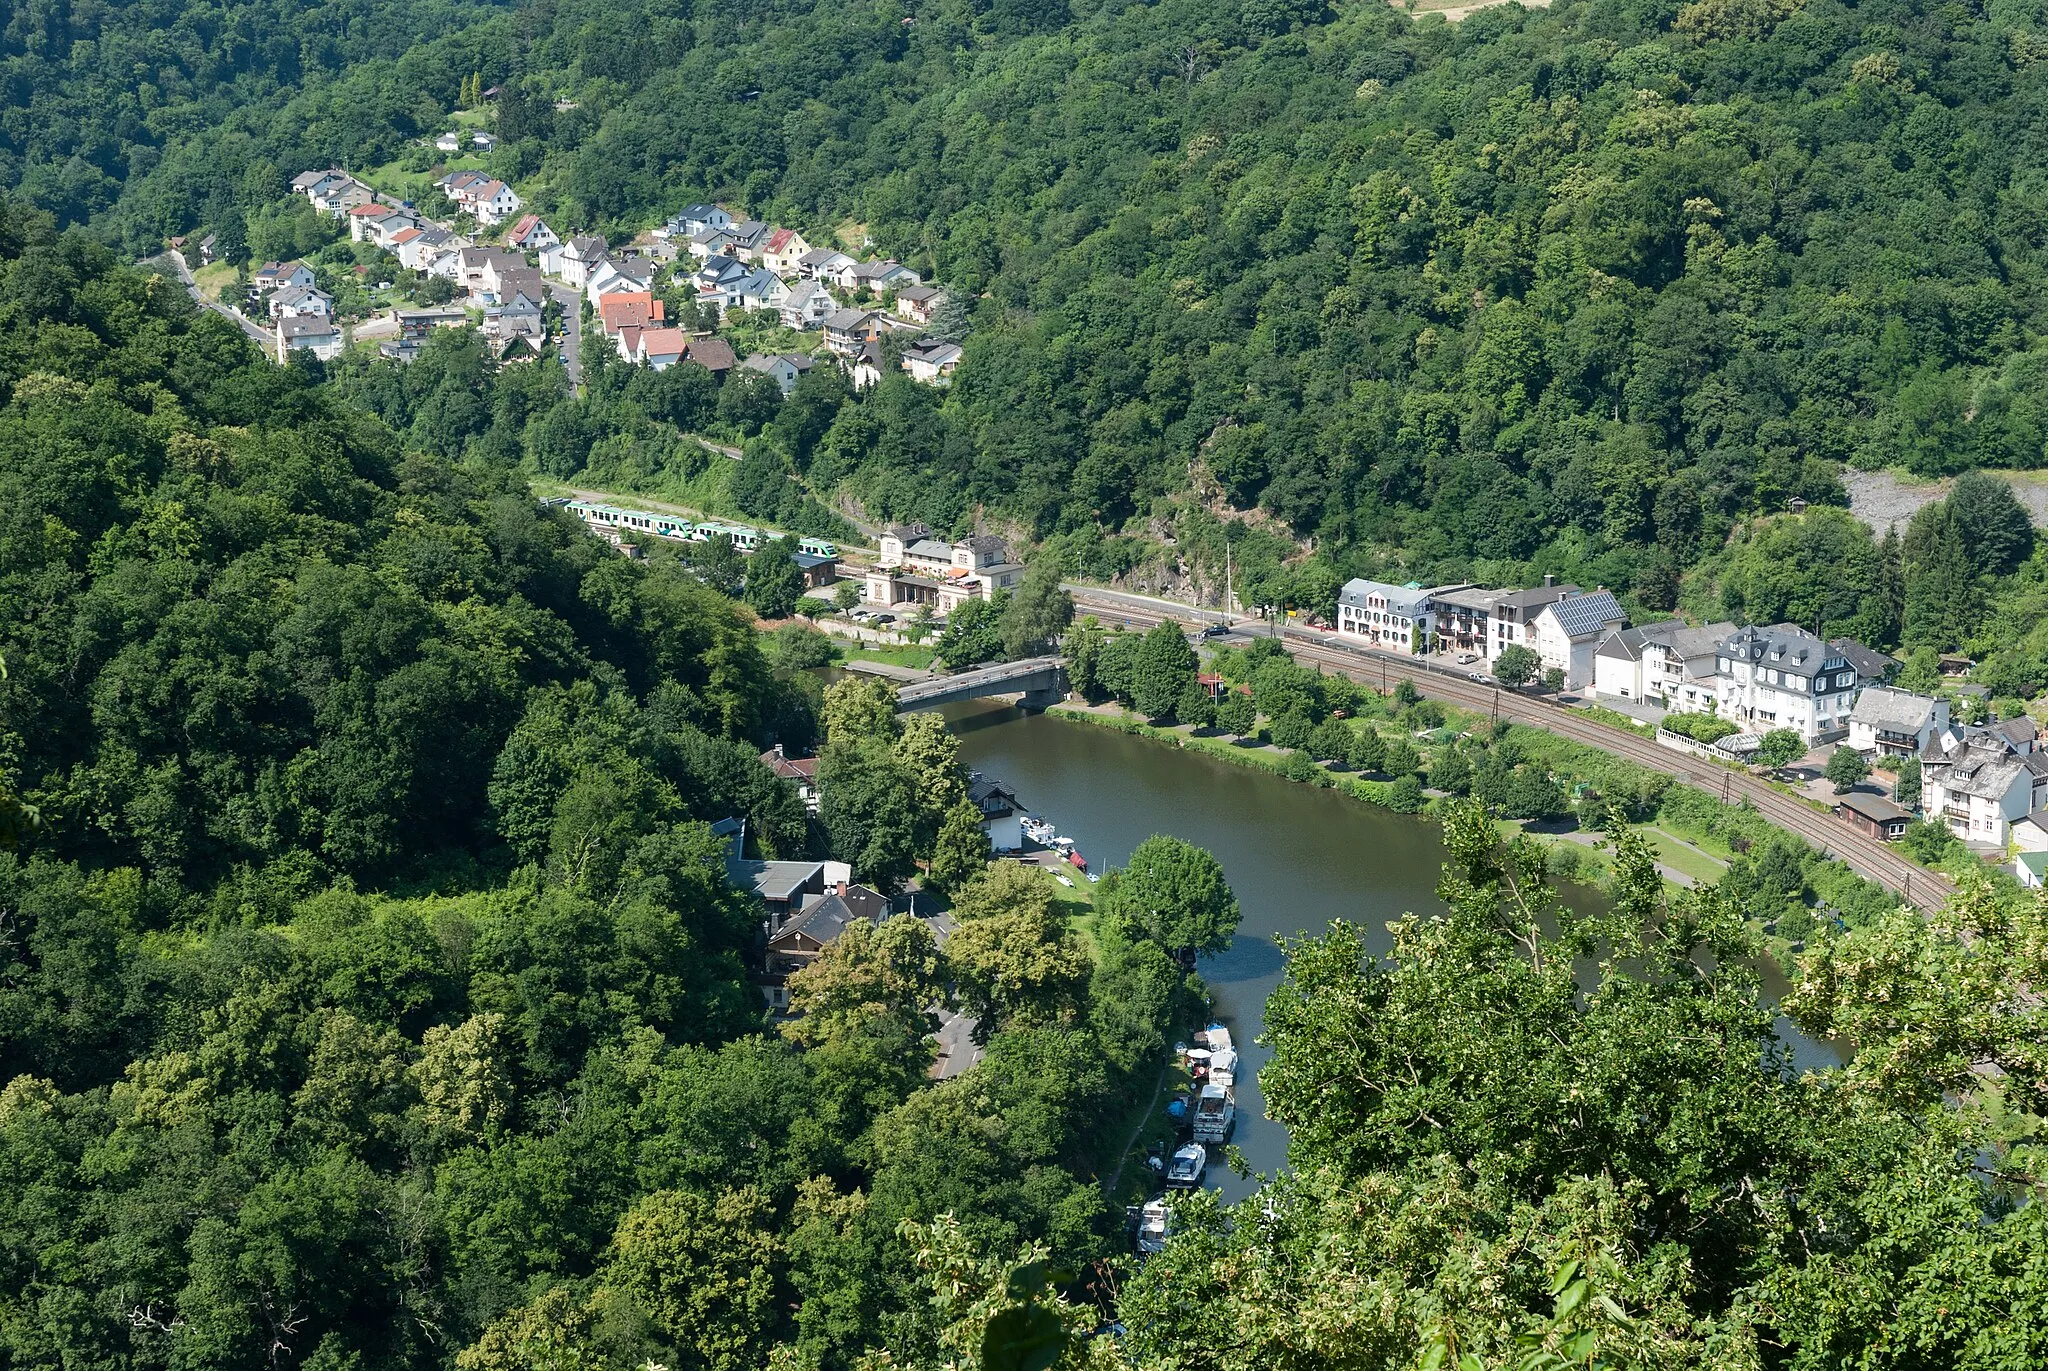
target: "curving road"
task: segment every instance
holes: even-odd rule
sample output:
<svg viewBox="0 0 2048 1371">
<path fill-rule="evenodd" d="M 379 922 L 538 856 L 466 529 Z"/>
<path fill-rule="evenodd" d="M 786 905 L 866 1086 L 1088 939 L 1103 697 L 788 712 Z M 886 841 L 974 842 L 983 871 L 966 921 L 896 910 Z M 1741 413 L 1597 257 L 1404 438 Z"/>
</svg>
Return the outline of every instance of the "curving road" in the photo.
<svg viewBox="0 0 2048 1371">
<path fill-rule="evenodd" d="M 1469 680 L 1463 673 L 1406 656 L 1352 646 L 1320 631 L 1286 627 L 1282 636 L 1288 651 L 1302 662 L 1328 667 L 1361 682 L 1388 687 L 1406 679 L 1431 696 L 1466 709 L 1515 720 L 1600 749 L 1726 798 L 1745 797 L 1769 820 L 1925 910 L 1937 909 L 1954 890 L 1953 882 L 1910 861 L 1893 849 L 1774 789 L 1752 775 L 1712 765 L 1599 721 L 1548 699 Z M 1070 584 L 1077 607 L 1145 628 L 1171 616 L 1184 623 L 1210 623 L 1237 618 L 1160 599 Z"/>
<path fill-rule="evenodd" d="M 174 250 L 167 250 L 154 258 L 144 259 L 145 264 L 168 261 L 194 301 L 202 307 L 235 321 L 252 341 L 267 351 L 275 346 L 275 335 L 269 331 L 259 327 L 238 310 L 204 298 L 182 253 Z"/>
</svg>

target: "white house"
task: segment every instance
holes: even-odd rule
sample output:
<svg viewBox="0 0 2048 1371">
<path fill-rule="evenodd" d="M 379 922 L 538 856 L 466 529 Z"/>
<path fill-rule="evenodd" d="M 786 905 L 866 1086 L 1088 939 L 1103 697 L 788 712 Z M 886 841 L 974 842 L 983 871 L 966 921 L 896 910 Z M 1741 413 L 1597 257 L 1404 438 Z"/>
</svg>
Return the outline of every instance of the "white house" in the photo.
<svg viewBox="0 0 2048 1371">
<path fill-rule="evenodd" d="M 523 251 L 538 253 L 559 244 L 561 240 L 539 215 L 530 214 L 521 217 L 514 225 L 506 239 L 508 245 Z"/>
<path fill-rule="evenodd" d="M 376 203 L 367 203 L 354 206 L 348 210 L 345 216 L 349 226 L 350 239 L 355 242 L 376 241 L 376 226 L 388 219 L 400 219 L 404 226 L 409 226 L 414 222 L 411 216 L 394 207 Z"/>
<path fill-rule="evenodd" d="M 724 228 L 707 228 L 687 239 L 687 250 L 692 258 L 701 261 L 714 256 L 730 255 L 733 239 L 730 231 Z"/>
<path fill-rule="evenodd" d="M 899 317 L 918 324 L 928 324 L 936 311 L 946 300 L 945 293 L 937 288 L 918 285 L 900 288 L 895 295 L 894 308 Z"/>
<path fill-rule="evenodd" d="M 878 295 L 901 289 L 921 286 L 923 278 L 894 259 L 863 261 L 854 267 L 851 274 L 851 288 L 856 289 L 863 287 Z"/>
<path fill-rule="evenodd" d="M 1691 629 L 1678 620 L 1670 620 L 1610 632 L 1595 650 L 1592 689 L 1597 696 L 1660 702 L 1666 707 L 1687 712 L 1710 712 L 1717 704 L 1716 660 L 1719 644 L 1738 627 L 1729 621 Z"/>
<path fill-rule="evenodd" d="M 327 315 L 312 314 L 279 319 L 275 334 L 276 359 L 281 363 L 287 362 L 292 351 L 304 350 L 324 361 L 337 356 L 342 348 L 342 333 Z"/>
<path fill-rule="evenodd" d="M 932 343 L 906 353 L 903 358 L 903 366 L 913 379 L 925 384 L 940 386 L 948 386 L 964 352 L 956 343 Z"/>
<path fill-rule="evenodd" d="M 1534 622 L 1534 647 L 1546 670 L 1562 671 L 1564 689 L 1583 690 L 1595 680 L 1595 653 L 1600 643 L 1615 629 L 1627 626 L 1627 615 L 1610 592 L 1603 590 L 1558 599 L 1542 609 Z"/>
<path fill-rule="evenodd" d="M 499 180 L 491 180 L 474 190 L 467 205 L 480 225 L 493 226 L 515 215 L 523 203 L 509 185 Z"/>
<path fill-rule="evenodd" d="M 1430 650 L 1434 625 L 1430 593 L 1418 586 L 1401 586 L 1355 578 L 1345 584 L 1338 596 L 1336 633 L 1374 647 L 1399 652 L 1421 654 Z"/>
<path fill-rule="evenodd" d="M 2002 847 L 2010 840 L 2012 826 L 2028 818 L 2048 800 L 2048 755 L 2035 750 L 2030 730 L 2020 742 L 1995 728 L 1971 728 L 1962 739 L 1951 738 L 1922 757 L 1923 808 L 1930 820 L 1944 823 L 1959 839 L 1980 846 Z"/>
<path fill-rule="evenodd" d="M 301 286 L 293 285 L 276 291 L 269 297 L 268 312 L 272 320 L 313 316 L 327 317 L 332 315 L 332 297 L 315 286 Z"/>
<path fill-rule="evenodd" d="M 352 208 L 373 201 L 374 193 L 365 185 L 339 170 L 330 170 L 325 172 L 308 173 L 294 180 L 293 185 L 304 193 L 316 209 L 331 215 L 344 215 Z"/>
<path fill-rule="evenodd" d="M 540 260 L 543 272 L 562 280 L 572 287 L 580 289 L 587 284 L 591 273 L 608 257 L 608 242 L 603 236 L 590 235 L 573 238 L 566 243 L 559 243 L 541 250 Z"/>
<path fill-rule="evenodd" d="M 416 236 L 396 244 L 394 250 L 402 265 L 413 271 L 425 272 L 439 253 L 456 245 L 454 235 L 447 230 L 437 227 L 426 227 L 419 230 Z"/>
<path fill-rule="evenodd" d="M 798 283 L 778 305 L 778 311 L 784 324 L 802 331 L 818 327 L 839 308 L 826 288 L 814 281 L 805 280 Z"/>
<path fill-rule="evenodd" d="M 804 279 L 829 282 L 833 276 L 850 270 L 859 264 L 855 259 L 844 253 L 829 249 L 817 249 L 801 255 L 797 262 L 797 274 Z"/>
<path fill-rule="evenodd" d="M 1920 695 L 1887 686 L 1873 685 L 1862 688 L 1850 713 L 1848 746 L 1860 753 L 1902 757 L 1920 756 L 1950 729 L 1949 702 L 1943 698 Z"/>
<path fill-rule="evenodd" d="M 734 223 L 734 215 L 716 204 L 698 203 L 684 207 L 670 222 L 670 237 L 691 238 L 707 229 L 723 229 Z"/>
<path fill-rule="evenodd" d="M 634 360 L 657 371 L 665 370 L 681 361 L 687 349 L 688 338 L 681 330 L 673 328 L 644 328 L 639 333 Z"/>
<path fill-rule="evenodd" d="M 259 292 L 269 292 L 292 286 L 311 288 L 315 283 L 314 272 L 303 263 L 298 261 L 265 263 L 251 275 L 251 286 Z"/>
<path fill-rule="evenodd" d="M 967 798 L 982 814 L 981 827 L 988 836 L 991 849 L 996 852 L 1015 852 L 1023 849 L 1024 837 L 1022 829 L 1023 807 L 1016 794 L 1000 783 L 976 773 L 970 779 Z"/>
<path fill-rule="evenodd" d="M 434 146 L 440 152 L 453 154 L 460 151 L 461 141 L 459 134 L 452 130 L 443 133 L 436 138 Z"/>
<path fill-rule="evenodd" d="M 790 294 L 790 288 L 772 271 L 761 267 L 726 289 L 727 308 L 750 310 L 778 309 L 783 300 Z"/>
<path fill-rule="evenodd" d="M 1796 731 L 1811 742 L 1848 728 L 1858 674 L 1845 656 L 1815 636 L 1789 623 L 1765 628 L 1745 627 L 1722 642 L 1716 656 L 1717 713 L 1757 735 L 1784 728 Z"/>
<path fill-rule="evenodd" d="M 305 195 L 308 199 L 318 204 L 322 196 L 337 187 L 352 180 L 345 172 L 338 168 L 332 168 L 322 171 L 311 171 L 299 174 L 292 179 L 290 186 L 293 193 Z"/>
<path fill-rule="evenodd" d="M 857 357 L 868 342 L 877 340 L 883 330 L 876 312 L 847 309 L 837 311 L 825 318 L 822 325 L 827 345 L 833 352 L 845 357 Z"/>
<path fill-rule="evenodd" d="M 2048 852 L 2048 810 L 2035 810 L 2010 825 L 2010 838 L 2013 845 L 2022 852 Z"/>
<path fill-rule="evenodd" d="M 762 372 L 776 381 L 785 398 L 792 392 L 798 379 L 815 365 L 814 359 L 802 353 L 755 353 L 739 364 L 744 369 Z"/>
<path fill-rule="evenodd" d="M 651 291 L 655 273 L 653 264 L 640 259 L 619 259 L 607 258 L 591 271 L 584 289 L 588 298 L 594 305 L 603 294 L 620 291 Z"/>
</svg>

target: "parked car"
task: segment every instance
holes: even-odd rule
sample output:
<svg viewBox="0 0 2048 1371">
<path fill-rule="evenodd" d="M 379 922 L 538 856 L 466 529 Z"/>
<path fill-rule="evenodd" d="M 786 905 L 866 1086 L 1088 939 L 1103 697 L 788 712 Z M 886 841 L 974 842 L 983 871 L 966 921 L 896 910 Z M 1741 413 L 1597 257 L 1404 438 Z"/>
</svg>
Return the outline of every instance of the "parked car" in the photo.
<svg viewBox="0 0 2048 1371">
<path fill-rule="evenodd" d="M 1479 682 L 1483 683 L 1492 679 L 1485 673 L 1477 670 L 1468 672 L 1468 679 L 1474 682 Z"/>
</svg>

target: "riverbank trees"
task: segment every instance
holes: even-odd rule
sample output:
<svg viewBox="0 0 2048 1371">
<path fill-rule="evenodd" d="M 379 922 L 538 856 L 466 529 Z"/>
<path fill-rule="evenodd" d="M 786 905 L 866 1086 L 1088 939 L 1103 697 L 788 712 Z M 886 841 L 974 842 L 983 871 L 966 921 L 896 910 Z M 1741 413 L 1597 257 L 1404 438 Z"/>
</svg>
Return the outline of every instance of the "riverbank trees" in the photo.
<svg viewBox="0 0 2048 1371">
<path fill-rule="evenodd" d="M 1931 924 L 1905 911 L 1815 955 L 1787 1008 L 1813 1029 L 1851 1034 L 1860 1066 L 1819 1076 L 1794 1073 L 1748 962 L 1758 950 L 1727 897 L 1712 890 L 1667 901 L 1645 846 L 1625 830 L 1615 833 L 1615 913 L 1581 921 L 1556 904 L 1526 843 L 1503 846 L 1477 805 L 1446 812 L 1445 917 L 1400 921 L 1390 958 L 1369 957 L 1349 926 L 1294 942 L 1265 1023 L 1276 1054 L 1260 1078 L 1270 1108 L 1290 1125 L 1292 1174 L 1231 1214 L 1199 1199 L 1180 1207 L 1181 1236 L 1126 1287 L 1122 1308 L 1133 1366 L 1324 1364 L 1508 1364 L 1537 1347 L 1611 1365 L 1752 1365 L 1765 1347 L 1793 1366 L 2026 1364 L 2048 1352 L 2048 1280 L 2012 1255 L 2042 1238 L 2037 1159 L 1999 1122 L 2014 1099 L 2033 1121 L 2038 1071 L 2024 1063 L 1994 1101 L 1974 1067 L 1999 1059 L 2033 1029 L 2019 989 L 2037 975 L 2040 905 L 2015 917 L 1969 891 Z M 1926 993 L 1952 973 L 1972 1008 L 1934 1033 Z M 1594 986 L 1575 980 L 1597 953 Z"/>
</svg>

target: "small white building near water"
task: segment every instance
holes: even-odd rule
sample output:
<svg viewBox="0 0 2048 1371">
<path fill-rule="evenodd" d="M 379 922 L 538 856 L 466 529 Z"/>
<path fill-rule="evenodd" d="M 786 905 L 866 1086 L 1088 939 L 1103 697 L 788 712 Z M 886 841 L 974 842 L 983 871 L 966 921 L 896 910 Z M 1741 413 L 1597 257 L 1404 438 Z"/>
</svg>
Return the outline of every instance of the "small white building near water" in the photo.
<svg viewBox="0 0 2048 1371">
<path fill-rule="evenodd" d="M 982 814 L 982 828 L 989 838 L 991 849 L 998 853 L 1019 852 L 1025 843 L 1022 827 L 1023 807 L 1016 794 L 1000 783 L 977 773 L 971 777 L 968 789 L 968 799 Z"/>
</svg>

